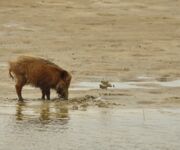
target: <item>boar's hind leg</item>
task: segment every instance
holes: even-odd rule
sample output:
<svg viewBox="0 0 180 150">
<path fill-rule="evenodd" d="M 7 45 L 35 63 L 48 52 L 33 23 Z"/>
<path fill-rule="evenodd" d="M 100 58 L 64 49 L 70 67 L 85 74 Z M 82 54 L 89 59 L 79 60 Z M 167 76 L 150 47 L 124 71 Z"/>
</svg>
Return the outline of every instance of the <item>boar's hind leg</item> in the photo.
<svg viewBox="0 0 180 150">
<path fill-rule="evenodd" d="M 16 92 L 20 101 L 22 101 L 23 100 L 21 92 L 23 87 L 24 86 L 26 82 L 25 79 L 22 78 L 22 77 L 18 77 L 20 78 L 17 78 L 17 81 L 15 86 L 16 90 Z"/>
</svg>

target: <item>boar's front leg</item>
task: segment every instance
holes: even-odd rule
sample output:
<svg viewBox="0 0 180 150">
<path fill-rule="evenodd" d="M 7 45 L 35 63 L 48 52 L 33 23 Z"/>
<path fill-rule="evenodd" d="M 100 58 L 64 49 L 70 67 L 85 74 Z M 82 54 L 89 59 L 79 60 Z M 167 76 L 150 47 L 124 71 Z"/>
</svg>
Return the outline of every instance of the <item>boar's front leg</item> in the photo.
<svg viewBox="0 0 180 150">
<path fill-rule="evenodd" d="M 42 94 L 42 98 L 41 99 L 45 100 L 45 93 L 46 95 L 45 90 L 41 89 Z"/>
<path fill-rule="evenodd" d="M 23 101 L 22 94 L 21 93 L 22 89 L 26 82 L 24 78 L 22 77 L 17 77 L 17 81 L 15 86 L 17 95 L 18 95 L 19 101 Z"/>
<path fill-rule="evenodd" d="M 50 99 L 50 88 L 41 88 L 42 94 L 42 99 L 45 100 L 45 95 L 49 101 Z"/>
<path fill-rule="evenodd" d="M 50 88 L 47 88 L 46 91 L 46 96 L 49 101 L 50 99 Z"/>
</svg>

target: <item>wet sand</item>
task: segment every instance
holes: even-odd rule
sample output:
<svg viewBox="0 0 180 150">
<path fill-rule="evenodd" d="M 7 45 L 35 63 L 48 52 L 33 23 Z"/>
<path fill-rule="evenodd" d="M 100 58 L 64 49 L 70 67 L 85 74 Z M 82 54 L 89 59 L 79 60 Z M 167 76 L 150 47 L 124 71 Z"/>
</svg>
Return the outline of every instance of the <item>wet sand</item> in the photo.
<svg viewBox="0 0 180 150">
<path fill-rule="evenodd" d="M 180 135 L 179 131 L 180 99 L 180 87 L 179 83 L 180 79 L 180 46 L 179 42 L 180 32 L 179 28 L 180 22 L 180 5 L 179 0 L 174 1 L 170 0 L 153 0 L 149 1 L 139 0 L 129 1 L 131 0 L 72 0 L 45 0 L 41 1 L 33 0 L 0 0 L 0 7 L 0 123 L 0 150 L 13 149 L 21 150 L 28 149 L 54 149 L 52 150 L 61 149 L 112 149 L 116 150 L 123 149 L 171 149 L 178 150 Z M 14 82 L 8 77 L 8 60 L 13 59 L 20 55 L 31 55 L 44 57 L 50 60 L 69 71 L 73 76 L 70 91 L 70 100 L 66 102 L 59 101 L 55 92 L 52 90 L 52 101 L 42 101 L 40 90 L 29 86 L 23 88 L 24 103 L 18 103 L 14 87 Z M 113 86 L 107 89 L 100 89 L 99 84 L 104 80 L 110 82 Z"/>
</svg>

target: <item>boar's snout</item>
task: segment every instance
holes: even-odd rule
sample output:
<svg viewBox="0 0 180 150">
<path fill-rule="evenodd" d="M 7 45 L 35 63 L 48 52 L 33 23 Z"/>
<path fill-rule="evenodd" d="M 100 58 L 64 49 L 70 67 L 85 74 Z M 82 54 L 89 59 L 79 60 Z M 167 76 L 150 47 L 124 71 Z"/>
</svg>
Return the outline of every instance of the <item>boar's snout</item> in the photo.
<svg viewBox="0 0 180 150">
<path fill-rule="evenodd" d="M 56 88 L 56 90 L 58 94 L 59 98 L 63 98 L 64 100 L 68 100 L 68 94 L 69 96 L 68 92 L 68 88 L 61 83 L 59 83 Z"/>
<path fill-rule="evenodd" d="M 64 100 L 68 100 L 68 90 L 67 90 L 62 94 L 62 98 L 64 98 Z"/>
<path fill-rule="evenodd" d="M 68 91 L 64 92 L 62 92 L 58 93 L 59 98 L 61 98 L 65 100 L 68 100 Z"/>
</svg>

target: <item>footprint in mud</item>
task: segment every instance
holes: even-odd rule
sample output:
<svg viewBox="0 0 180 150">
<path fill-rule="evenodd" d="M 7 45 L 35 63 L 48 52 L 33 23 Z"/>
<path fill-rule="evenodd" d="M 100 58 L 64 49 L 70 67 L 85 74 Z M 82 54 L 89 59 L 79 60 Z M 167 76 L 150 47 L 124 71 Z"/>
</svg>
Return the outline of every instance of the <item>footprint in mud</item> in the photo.
<svg viewBox="0 0 180 150">
<path fill-rule="evenodd" d="M 109 107 L 108 103 L 101 101 L 99 101 L 94 104 L 99 107 L 108 108 Z"/>
</svg>

